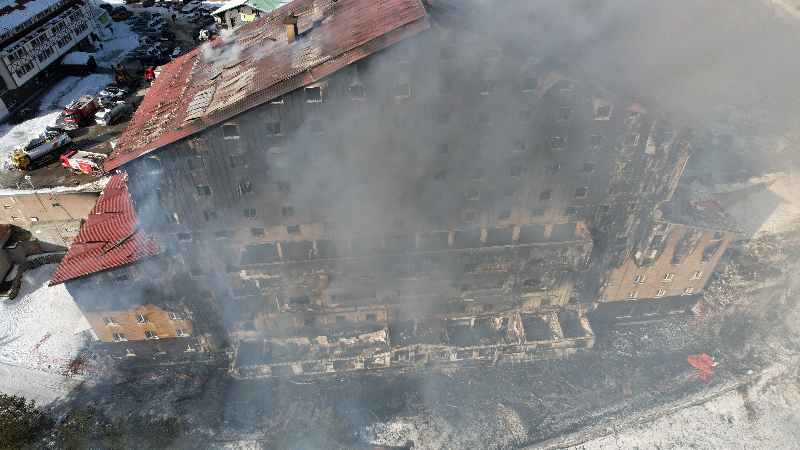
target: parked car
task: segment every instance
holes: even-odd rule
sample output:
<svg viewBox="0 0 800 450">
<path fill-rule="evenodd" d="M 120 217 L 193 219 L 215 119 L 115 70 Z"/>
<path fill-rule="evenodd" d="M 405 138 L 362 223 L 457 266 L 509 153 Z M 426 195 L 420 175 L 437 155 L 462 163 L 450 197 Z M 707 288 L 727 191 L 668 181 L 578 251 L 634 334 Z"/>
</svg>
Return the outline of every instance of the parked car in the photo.
<svg viewBox="0 0 800 450">
<path fill-rule="evenodd" d="M 98 6 L 99 7 L 109 12 L 115 8 L 111 5 L 107 3 L 99 3 Z"/>
<path fill-rule="evenodd" d="M 168 46 L 162 42 L 158 42 L 153 45 L 153 47 L 157 52 L 162 53 L 169 52 L 169 50 L 170 50 Z"/>
<path fill-rule="evenodd" d="M 173 51 L 170 56 L 171 60 L 175 60 L 179 58 L 182 54 L 181 49 L 180 47 L 175 47 Z"/>
<path fill-rule="evenodd" d="M 167 57 L 150 55 L 142 55 L 137 58 L 143 66 L 156 66 L 160 65 L 165 64 L 171 60 Z"/>
<path fill-rule="evenodd" d="M 195 12 L 193 13 L 187 17 L 187 21 L 191 23 L 195 23 L 194 22 L 202 17 L 202 14 L 198 12 Z"/>
<path fill-rule="evenodd" d="M 203 26 L 197 26 L 192 30 L 191 34 L 194 38 L 198 38 L 201 30 L 203 29 Z"/>
<path fill-rule="evenodd" d="M 100 91 L 98 95 L 103 96 L 110 96 L 115 98 L 115 100 L 121 100 L 130 92 L 129 88 L 121 86 L 115 85 L 109 85 L 105 87 L 102 91 Z"/>
<path fill-rule="evenodd" d="M 112 15 L 112 19 L 118 22 L 120 21 L 124 21 L 130 17 L 133 16 L 133 13 L 129 11 L 123 11 L 125 12 L 121 12 L 114 15 Z"/>
<path fill-rule="evenodd" d="M 107 86 L 106 88 L 98 93 L 98 97 L 100 105 L 106 105 L 115 103 L 115 102 L 123 100 L 128 93 L 114 86 Z"/>
<path fill-rule="evenodd" d="M 198 24 L 196 25 L 204 26 L 212 24 L 216 22 L 216 20 L 211 16 L 204 16 L 194 23 Z"/>
<path fill-rule="evenodd" d="M 154 6 L 155 3 L 154 0 L 143 0 L 142 5 L 142 7 L 150 7 Z"/>
<path fill-rule="evenodd" d="M 109 14 L 114 15 L 124 12 L 128 12 L 127 8 L 126 8 L 122 6 L 118 6 L 116 7 L 115 7 L 109 11 Z"/>
<path fill-rule="evenodd" d="M 126 19 L 125 23 L 129 25 L 146 24 L 146 19 L 143 18 L 139 16 L 133 16 Z"/>
<path fill-rule="evenodd" d="M 163 16 L 161 12 L 156 11 L 151 13 L 153 19 L 157 18 L 158 17 L 162 17 L 163 19 Z"/>
</svg>

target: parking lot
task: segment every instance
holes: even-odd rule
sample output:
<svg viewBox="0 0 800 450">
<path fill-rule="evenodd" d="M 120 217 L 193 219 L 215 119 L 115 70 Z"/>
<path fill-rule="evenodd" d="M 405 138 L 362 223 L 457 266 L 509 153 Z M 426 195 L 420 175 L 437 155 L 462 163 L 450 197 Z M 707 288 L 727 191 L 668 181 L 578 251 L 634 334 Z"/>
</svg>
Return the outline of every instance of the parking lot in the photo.
<svg viewBox="0 0 800 450">
<path fill-rule="evenodd" d="M 56 159 L 31 171 L 7 170 L 0 172 L 0 188 L 11 189 L 40 189 L 61 186 L 76 186 L 97 180 L 94 176 L 85 174 L 75 174 L 61 167 L 60 162 Z M 188 20 L 192 15 L 182 13 L 166 7 L 156 6 L 144 7 L 142 3 L 124 4 L 124 8 L 135 16 L 141 16 L 143 12 L 150 13 L 151 19 L 155 13 L 160 13 L 164 18 L 165 28 L 174 32 L 174 41 L 153 41 L 141 46 L 149 48 L 158 42 L 167 47 L 162 55 L 170 56 L 178 48 L 184 53 L 192 50 L 202 44 L 192 37 L 192 31 L 198 26 Z M 111 152 L 111 141 L 123 133 L 132 115 L 126 115 L 117 122 L 107 126 L 97 125 L 92 118 L 88 124 L 72 132 L 77 150 L 106 154 Z M 133 90 L 123 98 L 125 102 L 139 105 L 149 89 L 150 83 L 142 77 L 142 68 L 146 66 L 129 51 L 127 57 L 122 60 L 122 65 L 130 75 L 140 81 L 139 88 Z M 117 29 L 116 34 L 111 33 L 107 28 L 104 32 L 106 39 L 117 37 L 127 28 L 134 28 L 122 21 L 113 21 L 110 26 Z M 100 62 L 97 73 L 113 75 L 113 64 Z M 204 3 L 204 8 L 212 11 L 222 4 Z M 215 25 L 210 24 L 203 27 L 207 29 L 215 29 Z M 86 92 L 96 96 L 98 92 Z M 104 40 L 105 44 L 109 46 L 109 40 Z M 30 175 L 30 179 L 25 179 L 25 175 Z M 46 98 L 41 100 L 46 103 Z M 65 103 L 70 100 L 65 98 Z M 176 18 L 172 19 L 174 13 Z"/>
</svg>

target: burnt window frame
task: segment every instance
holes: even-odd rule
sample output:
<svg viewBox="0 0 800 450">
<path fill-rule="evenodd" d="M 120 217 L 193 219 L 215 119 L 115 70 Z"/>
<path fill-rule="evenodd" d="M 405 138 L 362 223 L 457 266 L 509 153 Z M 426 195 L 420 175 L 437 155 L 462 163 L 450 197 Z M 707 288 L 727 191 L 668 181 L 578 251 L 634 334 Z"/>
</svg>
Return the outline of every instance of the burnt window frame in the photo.
<svg viewBox="0 0 800 450">
<path fill-rule="evenodd" d="M 357 83 L 349 86 L 348 91 L 350 95 L 350 100 L 354 100 L 359 101 L 366 99 L 366 92 L 364 84 Z"/>
<path fill-rule="evenodd" d="M 522 91 L 525 92 L 531 92 L 535 91 L 538 87 L 539 83 L 539 78 L 537 77 L 525 77 L 523 80 L 523 84 Z M 530 81 L 533 80 L 535 81 Z"/>
<path fill-rule="evenodd" d="M 295 209 L 293 205 L 288 205 L 286 206 L 281 206 L 281 212 L 283 217 L 286 218 L 294 216 L 296 213 Z"/>
<path fill-rule="evenodd" d="M 239 128 L 237 124 L 232 124 L 223 124 L 221 127 L 224 139 L 240 139 L 240 133 Z"/>
<path fill-rule="evenodd" d="M 486 95 L 495 94 L 497 87 L 497 79 L 485 79 L 481 81 L 480 90 L 481 88 L 481 95 Z"/>
<path fill-rule="evenodd" d="M 280 192 L 291 192 L 291 180 L 276 180 L 276 185 L 279 193 Z"/>
<path fill-rule="evenodd" d="M 497 220 L 500 221 L 510 221 L 511 219 L 511 215 L 512 213 L 510 209 L 503 209 L 498 212 Z"/>
<path fill-rule="evenodd" d="M 319 103 L 323 102 L 323 91 L 322 86 L 316 85 L 318 86 L 308 86 L 304 88 L 305 103 Z"/>
<path fill-rule="evenodd" d="M 281 121 L 275 122 L 265 122 L 266 136 L 282 136 L 281 125 Z"/>
<path fill-rule="evenodd" d="M 401 99 L 410 98 L 411 89 L 410 82 L 404 83 L 394 83 L 393 95 L 395 99 Z"/>
<path fill-rule="evenodd" d="M 598 106 L 597 110 L 595 113 L 595 120 L 610 120 L 610 117 L 613 110 L 613 105 L 601 105 L 603 106 Z M 604 111 L 605 113 L 605 108 L 608 108 L 607 113 L 603 114 Z"/>
</svg>

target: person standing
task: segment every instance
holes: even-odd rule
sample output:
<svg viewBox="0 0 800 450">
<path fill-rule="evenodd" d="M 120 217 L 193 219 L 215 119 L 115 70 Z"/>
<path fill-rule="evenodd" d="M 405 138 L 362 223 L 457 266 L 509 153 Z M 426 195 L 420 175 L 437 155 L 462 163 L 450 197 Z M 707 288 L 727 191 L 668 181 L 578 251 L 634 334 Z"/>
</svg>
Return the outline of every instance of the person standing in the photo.
<svg viewBox="0 0 800 450">
<path fill-rule="evenodd" d="M 172 14 L 172 21 L 175 22 L 176 22 L 177 18 L 177 15 L 176 14 Z"/>
<path fill-rule="evenodd" d="M 111 26 L 109 26 L 109 29 L 112 35 L 114 34 L 113 27 Z"/>
</svg>

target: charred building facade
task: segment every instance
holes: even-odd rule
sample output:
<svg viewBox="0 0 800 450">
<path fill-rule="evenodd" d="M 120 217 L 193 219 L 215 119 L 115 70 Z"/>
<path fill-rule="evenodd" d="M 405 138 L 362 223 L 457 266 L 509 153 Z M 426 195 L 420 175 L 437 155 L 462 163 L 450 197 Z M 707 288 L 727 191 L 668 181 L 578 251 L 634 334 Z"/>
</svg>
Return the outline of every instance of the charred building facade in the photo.
<svg viewBox="0 0 800 450">
<path fill-rule="evenodd" d="M 239 341 L 237 363 L 249 374 L 322 372 L 438 361 L 444 363 L 521 361 L 564 356 L 595 341 L 585 313 L 600 301 L 618 300 L 606 280 L 615 275 L 659 223 L 659 207 L 672 197 L 696 131 L 649 114 L 636 103 L 618 100 L 497 43 L 430 20 L 420 0 L 395 0 L 377 5 L 365 0 L 341 0 L 316 11 L 313 2 L 298 0 L 169 65 L 150 92 L 106 164 L 106 170 L 123 168 L 136 220 L 128 220 L 124 234 L 103 241 L 96 251 L 125 249 L 123 256 L 93 270 L 68 264 L 86 257 L 74 245 L 51 282 L 64 282 L 112 355 L 173 354 L 218 349 Z M 290 11 L 297 15 L 297 42 L 288 43 L 283 21 Z"/>
</svg>

